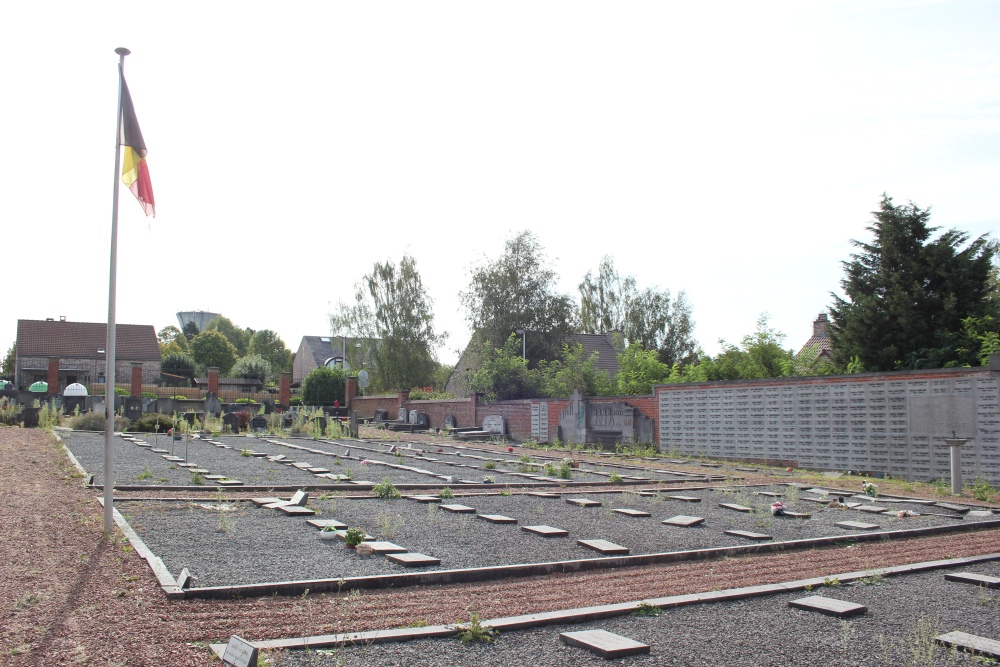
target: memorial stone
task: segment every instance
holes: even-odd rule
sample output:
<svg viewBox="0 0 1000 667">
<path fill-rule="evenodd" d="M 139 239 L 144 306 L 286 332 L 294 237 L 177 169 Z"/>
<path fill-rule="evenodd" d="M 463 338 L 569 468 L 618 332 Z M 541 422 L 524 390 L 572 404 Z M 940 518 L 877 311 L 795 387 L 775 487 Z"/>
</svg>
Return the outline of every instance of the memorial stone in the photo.
<svg viewBox="0 0 1000 667">
<path fill-rule="evenodd" d="M 397 420 L 404 423 L 408 423 L 408 412 L 406 408 L 399 408 Z"/>
<path fill-rule="evenodd" d="M 142 414 L 142 399 L 138 397 L 127 396 L 125 402 L 125 409 L 124 416 L 131 421 L 135 421 L 141 418 Z"/>
<path fill-rule="evenodd" d="M 274 413 L 275 409 L 275 401 L 270 398 L 266 398 L 262 401 L 262 405 L 264 410 L 264 414 L 267 415 Z"/>
<path fill-rule="evenodd" d="M 445 417 L 444 424 L 445 428 L 449 430 L 455 429 L 457 425 L 454 415 L 448 415 Z"/>
<path fill-rule="evenodd" d="M 240 432 L 238 419 L 235 413 L 228 412 L 224 414 L 222 419 L 224 427 L 228 427 L 232 434 L 237 434 Z"/>
<path fill-rule="evenodd" d="M 506 426 L 504 418 L 499 415 L 489 415 L 483 418 L 482 430 L 487 432 L 500 434 L 502 435 L 506 433 Z"/>
<path fill-rule="evenodd" d="M 267 419 L 263 416 L 258 415 L 254 417 L 251 421 L 251 428 L 255 430 L 262 430 L 267 428 Z"/>
</svg>

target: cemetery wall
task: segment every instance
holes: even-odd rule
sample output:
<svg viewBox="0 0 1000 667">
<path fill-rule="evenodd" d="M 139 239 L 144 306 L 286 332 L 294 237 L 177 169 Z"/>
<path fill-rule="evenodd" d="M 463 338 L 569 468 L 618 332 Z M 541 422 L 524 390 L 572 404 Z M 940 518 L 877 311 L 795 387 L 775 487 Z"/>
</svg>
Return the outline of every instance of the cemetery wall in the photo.
<svg viewBox="0 0 1000 667">
<path fill-rule="evenodd" d="M 376 411 L 381 408 L 387 410 L 391 419 L 395 419 L 397 415 L 400 404 L 399 397 L 396 393 L 392 395 L 376 396 L 355 396 L 351 402 L 350 409 L 357 412 L 359 417 L 369 419 L 373 418 Z"/>
<path fill-rule="evenodd" d="M 816 469 L 879 471 L 910 480 L 929 481 L 950 475 L 949 448 L 942 440 L 954 434 L 969 440 L 961 449 L 963 475 L 970 480 L 980 477 L 994 484 L 1000 483 L 1000 355 L 993 355 L 990 368 L 966 368 L 855 375 L 720 382 L 655 386 L 660 451 L 743 460 L 794 461 L 797 466 Z"/>
<path fill-rule="evenodd" d="M 427 413 L 430 427 L 435 428 L 444 428 L 445 418 L 451 414 L 455 419 L 456 426 L 460 428 L 468 428 L 481 425 L 482 418 L 486 413 L 480 413 L 477 424 L 476 412 L 477 404 L 470 398 L 464 399 L 447 399 L 406 401 L 405 405 L 408 410 L 414 410 Z"/>
</svg>

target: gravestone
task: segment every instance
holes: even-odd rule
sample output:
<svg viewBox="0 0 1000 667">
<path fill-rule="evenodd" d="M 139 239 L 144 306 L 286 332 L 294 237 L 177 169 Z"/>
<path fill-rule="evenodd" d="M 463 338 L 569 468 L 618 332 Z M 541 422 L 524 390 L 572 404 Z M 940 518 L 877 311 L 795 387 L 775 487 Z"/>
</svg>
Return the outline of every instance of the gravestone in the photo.
<svg viewBox="0 0 1000 667">
<path fill-rule="evenodd" d="M 834 616 L 840 618 L 867 613 L 867 607 L 857 604 L 823 596 L 816 595 L 789 601 L 788 604 L 791 607 L 811 611 L 815 611 L 827 615 Z"/>
<path fill-rule="evenodd" d="M 605 445 L 632 444 L 639 442 L 655 442 L 653 420 L 644 416 L 639 409 L 625 402 L 593 402 L 584 398 L 581 392 L 575 391 L 570 400 L 570 404 L 560 412 L 559 428 L 562 439 L 568 442 L 601 444 Z"/>
<path fill-rule="evenodd" d="M 224 427 L 228 427 L 233 434 L 237 434 L 240 432 L 238 419 L 235 413 L 228 412 L 223 415 L 222 419 Z"/>
<path fill-rule="evenodd" d="M 454 430 L 457 426 L 456 418 L 452 415 L 448 415 L 445 417 L 444 424 L 445 428 L 449 430 Z"/>
<path fill-rule="evenodd" d="M 313 424 L 317 424 L 321 430 L 326 431 L 327 427 L 327 417 L 318 416 L 311 420 Z"/>
<path fill-rule="evenodd" d="M 406 408 L 401 407 L 398 411 L 397 420 L 404 423 L 408 423 L 408 412 Z"/>
<path fill-rule="evenodd" d="M 255 430 L 262 430 L 267 428 L 267 419 L 263 416 L 258 415 L 254 417 L 251 421 L 251 428 Z"/>
<path fill-rule="evenodd" d="M 131 421 L 134 421 L 140 419 L 142 415 L 142 398 L 129 396 L 125 398 L 125 409 L 124 416 Z"/>
<path fill-rule="evenodd" d="M 274 413 L 275 409 L 275 401 L 270 398 L 266 398 L 262 401 L 262 405 L 264 409 L 264 414 L 268 415 Z"/>
<path fill-rule="evenodd" d="M 142 398 L 142 409 L 143 413 L 155 413 L 156 409 L 156 403 L 157 399 L 153 398 Z"/>
<path fill-rule="evenodd" d="M 64 398 L 63 415 L 69 415 L 73 414 L 75 409 L 78 408 L 80 412 L 84 412 L 86 408 L 86 396 L 68 396 Z"/>
<path fill-rule="evenodd" d="M 359 436 L 358 416 L 357 411 L 351 411 L 350 419 L 349 424 L 349 436 L 353 438 L 358 438 Z"/>
<path fill-rule="evenodd" d="M 417 423 L 418 415 L 418 410 L 409 410 L 408 416 L 407 423 L 413 425 Z"/>
<path fill-rule="evenodd" d="M 222 404 L 213 392 L 207 392 L 205 399 L 205 412 L 213 415 L 218 418 L 222 413 Z M 165 414 L 171 414 L 170 412 Z"/>
<path fill-rule="evenodd" d="M 991 659 L 1000 659 L 1000 641 L 958 631 L 953 631 L 933 638 L 935 642 L 943 646 Z"/>
<path fill-rule="evenodd" d="M 222 660 L 227 665 L 234 667 L 256 667 L 258 660 L 258 649 L 248 642 L 234 635 L 230 640 L 226 647 Z"/>
<path fill-rule="evenodd" d="M 650 653 L 650 646 L 633 640 L 626 637 L 598 629 L 585 631 L 560 633 L 560 638 L 562 642 L 568 645 L 586 649 L 605 659 L 614 659 L 633 655 Z"/>
<path fill-rule="evenodd" d="M 98 414 L 104 414 L 106 409 L 106 404 L 104 396 L 90 396 L 90 410 Z"/>
<path fill-rule="evenodd" d="M 482 430 L 488 432 L 502 435 L 506 433 L 506 427 L 504 418 L 499 415 L 489 415 L 484 417 L 483 422 Z"/>
<path fill-rule="evenodd" d="M 176 400 L 169 398 L 158 398 L 156 401 L 156 407 L 155 409 L 157 413 L 172 415 L 176 410 Z"/>
<path fill-rule="evenodd" d="M 377 408 L 374 413 L 374 420 L 379 421 L 387 421 L 389 417 L 388 409 L 381 408 Z"/>
<path fill-rule="evenodd" d="M 420 428 L 429 428 L 429 415 L 425 412 L 416 412 L 416 420 L 410 423 Z"/>
</svg>

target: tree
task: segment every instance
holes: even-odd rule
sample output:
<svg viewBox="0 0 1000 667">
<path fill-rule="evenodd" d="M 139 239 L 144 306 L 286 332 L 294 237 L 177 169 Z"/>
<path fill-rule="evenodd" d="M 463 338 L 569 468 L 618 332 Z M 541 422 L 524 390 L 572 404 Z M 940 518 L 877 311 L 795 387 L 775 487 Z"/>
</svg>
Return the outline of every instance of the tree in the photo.
<svg viewBox="0 0 1000 667">
<path fill-rule="evenodd" d="M 168 325 L 160 330 L 157 334 L 161 356 L 171 352 L 177 352 L 182 353 L 189 351 L 188 340 L 184 335 L 181 330 L 174 326 Z"/>
<path fill-rule="evenodd" d="M 869 371 L 941 367 L 961 362 L 963 319 L 996 314 L 997 290 L 991 287 L 992 263 L 996 255 L 996 246 L 984 235 L 969 242 L 969 234 L 951 228 L 932 240 L 930 236 L 940 228 L 928 226 L 930 211 L 911 203 L 897 206 L 890 197 L 884 195 L 868 229 L 875 236 L 871 242 L 851 241 L 860 250 L 843 263 L 846 276 L 840 282 L 846 298 L 832 294 L 834 302 L 830 308 L 834 363 L 843 369 L 853 360 Z"/>
<path fill-rule="evenodd" d="M 599 353 L 595 351 L 588 357 L 584 357 L 584 349 L 582 344 L 563 346 L 562 359 L 541 362 L 538 369 L 544 394 L 549 397 L 569 397 L 577 390 L 586 396 L 606 396 L 612 393 L 612 383 L 607 371 L 597 368 Z"/>
<path fill-rule="evenodd" d="M 398 265 L 390 261 L 374 264 L 372 273 L 366 275 L 356 284 L 355 303 L 350 306 L 340 302 L 339 314 L 330 316 L 332 331 L 350 332 L 351 337 L 361 341 L 360 357 L 370 372 L 371 391 L 402 389 L 431 384 L 437 367 L 433 350 L 444 342 L 446 335 L 435 331 L 433 323 L 432 300 L 425 290 L 414 257 L 405 254 Z"/>
<path fill-rule="evenodd" d="M 0 366 L 0 379 L 14 382 L 16 370 L 16 341 L 9 348 Z"/>
<path fill-rule="evenodd" d="M 343 404 L 345 397 L 345 374 L 343 370 L 338 368 L 320 367 L 310 372 L 302 382 L 302 398 L 304 403 L 308 405 L 332 405 L 336 400 Z"/>
<path fill-rule="evenodd" d="M 781 348 L 785 335 L 769 326 L 767 313 L 763 313 L 758 318 L 755 331 L 743 337 L 739 346 L 719 340 L 722 350 L 716 357 L 702 355 L 698 362 L 684 367 L 680 363 L 675 363 L 666 382 L 687 382 L 782 377 L 816 372 L 817 365 L 814 358 L 809 358 L 812 351 L 806 351 L 800 358 L 793 351 Z"/>
<path fill-rule="evenodd" d="M 161 368 L 162 372 L 193 379 L 196 373 L 196 363 L 193 357 L 187 353 L 181 352 L 169 352 L 162 357 Z"/>
<path fill-rule="evenodd" d="M 228 318 L 220 315 L 208 323 L 205 328 L 205 331 L 217 331 L 223 335 L 232 344 L 236 350 L 238 358 L 244 356 L 247 352 L 250 340 L 254 331 L 248 328 L 242 329 Z"/>
<path fill-rule="evenodd" d="M 482 393 L 488 402 L 529 398 L 538 396 L 538 386 L 537 375 L 530 372 L 521 353 L 521 343 L 517 334 L 511 334 L 500 349 L 487 342 L 483 344 L 481 366 L 469 372 L 468 381 L 469 388 L 474 392 Z"/>
<path fill-rule="evenodd" d="M 616 391 L 619 395 L 639 395 L 652 393 L 652 385 L 665 383 L 671 374 L 671 367 L 659 361 L 659 353 L 655 350 L 644 350 L 641 345 L 630 345 L 626 350 L 618 355 L 619 369 L 615 379 Z"/>
<path fill-rule="evenodd" d="M 248 354 L 236 361 L 230 371 L 230 376 L 238 378 L 251 379 L 255 379 L 263 383 L 267 382 L 272 376 L 272 367 L 269 361 L 257 354 Z"/>
<path fill-rule="evenodd" d="M 254 332 L 250 339 L 248 347 L 248 353 L 260 356 L 267 360 L 275 373 L 291 370 L 291 362 L 292 354 L 277 333 L 268 329 L 262 329 Z"/>
<path fill-rule="evenodd" d="M 238 357 L 235 347 L 218 330 L 207 330 L 195 337 L 190 341 L 190 346 L 194 360 L 203 368 L 218 367 L 222 375 L 228 374 Z"/>
<path fill-rule="evenodd" d="M 670 291 L 647 287 L 643 290 L 638 290 L 635 278 L 631 276 L 621 277 L 617 271 L 611 257 L 605 256 L 601 261 L 596 276 L 588 272 L 579 287 L 581 300 L 580 310 L 582 332 L 598 334 L 619 330 L 630 346 L 637 344 L 644 350 L 659 350 L 660 361 L 668 365 L 693 362 L 696 344 L 692 337 L 694 324 L 691 315 L 691 308 L 683 290 L 672 299 Z"/>
<path fill-rule="evenodd" d="M 525 331 L 526 356 L 532 366 L 544 359 L 555 359 L 559 354 L 563 343 L 573 331 L 576 318 L 574 305 L 569 296 L 556 292 L 557 273 L 548 268 L 548 261 L 536 237 L 529 231 L 524 231 L 507 241 L 503 254 L 494 261 L 488 261 L 473 269 L 468 291 L 459 294 L 466 311 L 466 318 L 475 334 L 492 349 L 503 348 L 510 334 L 518 330 Z"/>
<path fill-rule="evenodd" d="M 200 333 L 200 331 L 196 323 L 192 321 L 188 321 L 188 322 L 184 324 L 183 333 L 188 342 L 189 342 L 196 336 Z"/>
</svg>

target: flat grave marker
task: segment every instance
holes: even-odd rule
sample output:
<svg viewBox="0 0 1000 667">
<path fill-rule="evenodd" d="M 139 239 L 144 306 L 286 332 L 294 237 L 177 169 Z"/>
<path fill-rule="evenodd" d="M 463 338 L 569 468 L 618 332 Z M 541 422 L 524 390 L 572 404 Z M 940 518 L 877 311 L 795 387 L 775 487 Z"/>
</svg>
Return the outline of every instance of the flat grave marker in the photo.
<svg viewBox="0 0 1000 667">
<path fill-rule="evenodd" d="M 794 518 L 806 519 L 811 518 L 811 514 L 785 510 L 781 516 L 786 516 Z"/>
<path fill-rule="evenodd" d="M 389 554 L 404 553 L 409 551 L 405 548 L 387 541 L 371 541 L 366 543 L 372 548 L 373 553 L 377 555 L 384 555 Z"/>
<path fill-rule="evenodd" d="M 960 651 L 973 653 L 978 656 L 982 656 L 994 659 L 1000 659 L 1000 641 L 958 631 L 954 631 L 933 638 L 935 642 L 949 648 L 954 648 Z"/>
<path fill-rule="evenodd" d="M 406 552 L 408 553 L 387 554 L 386 558 L 390 561 L 408 567 L 425 567 L 440 564 L 440 559 L 418 553 Z"/>
<path fill-rule="evenodd" d="M 438 496 L 426 495 L 414 495 L 412 496 L 406 496 L 407 499 L 413 500 L 419 503 L 439 503 L 443 500 Z"/>
<path fill-rule="evenodd" d="M 568 530 L 561 529 L 545 525 L 536 525 L 532 526 L 521 526 L 521 530 L 545 537 L 563 537 L 568 535 Z"/>
<path fill-rule="evenodd" d="M 183 462 L 184 460 L 183 458 L 169 455 L 162 455 L 162 459 L 163 458 L 168 461 L 175 462 Z"/>
<path fill-rule="evenodd" d="M 438 506 L 438 508 L 449 512 L 462 514 L 467 513 L 474 513 L 476 512 L 475 508 L 459 504 L 442 504 Z"/>
<path fill-rule="evenodd" d="M 701 498 L 692 496 L 680 495 L 669 495 L 665 497 L 669 498 L 667 499 L 677 500 L 685 502 L 701 502 Z"/>
<path fill-rule="evenodd" d="M 248 642 L 237 636 L 233 635 L 226 646 L 222 659 L 223 663 L 232 667 L 256 667 L 258 660 L 258 649 Z"/>
<path fill-rule="evenodd" d="M 701 517 L 683 515 L 679 515 L 662 521 L 661 523 L 667 525 L 671 525 L 683 527 L 689 527 L 699 525 L 704 523 L 705 519 Z"/>
<path fill-rule="evenodd" d="M 307 524 L 321 530 L 326 527 L 332 527 L 336 530 L 345 530 L 348 528 L 347 524 L 334 519 L 311 519 L 306 521 Z"/>
<path fill-rule="evenodd" d="M 479 518 L 495 524 L 517 524 L 517 519 L 501 515 L 486 514 L 484 515 L 477 515 Z"/>
<path fill-rule="evenodd" d="M 743 513 L 748 513 L 752 512 L 752 508 L 747 507 L 742 505 L 731 503 L 719 503 L 719 507 L 725 508 L 737 511 Z"/>
<path fill-rule="evenodd" d="M 748 531 L 738 530 L 725 530 L 724 533 L 730 535 L 753 540 L 770 540 L 774 538 L 770 535 Z"/>
<path fill-rule="evenodd" d="M 601 502 L 588 499 L 580 498 L 566 498 L 566 503 L 582 507 L 595 507 L 603 505 Z"/>
<path fill-rule="evenodd" d="M 559 498 L 560 496 L 559 494 L 548 492 L 528 492 L 526 495 L 544 498 Z"/>
<path fill-rule="evenodd" d="M 969 512 L 971 508 L 967 506 L 955 505 L 956 504 L 937 502 L 934 506 L 946 509 L 961 513 Z"/>
<path fill-rule="evenodd" d="M 854 508 L 859 511 L 871 513 L 880 513 L 887 512 L 888 508 L 871 505 L 864 505 Z"/>
<path fill-rule="evenodd" d="M 995 589 L 1000 588 L 1000 577 L 995 577 L 966 572 L 954 573 L 945 574 L 945 580 L 949 581 L 972 584 L 978 586 Z"/>
<path fill-rule="evenodd" d="M 241 480 L 231 479 L 225 479 L 213 480 L 217 485 L 224 486 L 241 486 L 245 484 Z"/>
<path fill-rule="evenodd" d="M 787 602 L 790 607 L 811 611 L 815 611 L 827 615 L 843 618 L 866 613 L 867 607 L 857 604 L 823 596 L 816 595 Z"/>
<path fill-rule="evenodd" d="M 763 492 L 755 492 L 754 495 L 761 496 L 777 498 L 783 497 L 783 494 L 774 492 L 761 491 Z"/>
<path fill-rule="evenodd" d="M 632 517 L 647 517 L 652 516 L 650 512 L 625 508 L 621 508 L 612 510 L 616 513 Z"/>
<path fill-rule="evenodd" d="M 211 474 L 213 475 L 204 475 L 204 479 L 211 481 L 215 481 L 227 479 L 226 476 L 222 475 L 217 475 Z"/>
<path fill-rule="evenodd" d="M 843 521 L 841 522 L 836 522 L 834 525 L 841 528 L 856 530 L 870 530 L 879 528 L 879 525 L 853 521 Z"/>
<path fill-rule="evenodd" d="M 315 514 L 315 511 L 307 507 L 295 505 L 283 505 L 277 508 L 280 511 L 290 516 L 310 516 Z"/>
<path fill-rule="evenodd" d="M 205 475 L 210 473 L 210 470 L 205 469 L 201 468 L 189 468 L 189 472 L 199 474 Z"/>
<path fill-rule="evenodd" d="M 347 530 L 338 530 L 334 531 L 337 538 L 341 540 L 346 542 L 346 538 Z M 363 541 L 374 541 L 375 538 L 373 536 L 366 533 L 363 537 Z"/>
<path fill-rule="evenodd" d="M 602 554 L 607 555 L 626 555 L 630 552 L 629 548 L 618 545 L 602 539 L 585 540 L 581 539 L 576 541 L 580 546 L 597 551 Z"/>
<path fill-rule="evenodd" d="M 562 642 L 568 645 L 585 649 L 605 659 L 613 659 L 633 655 L 650 653 L 650 646 L 633 640 L 629 638 L 602 630 L 583 631 L 560 633 L 560 638 Z"/>
<path fill-rule="evenodd" d="M 160 454 L 167 453 L 168 453 L 168 450 L 164 449 L 160 449 L 154 448 L 155 449 L 150 449 L 151 452 Z"/>
</svg>

